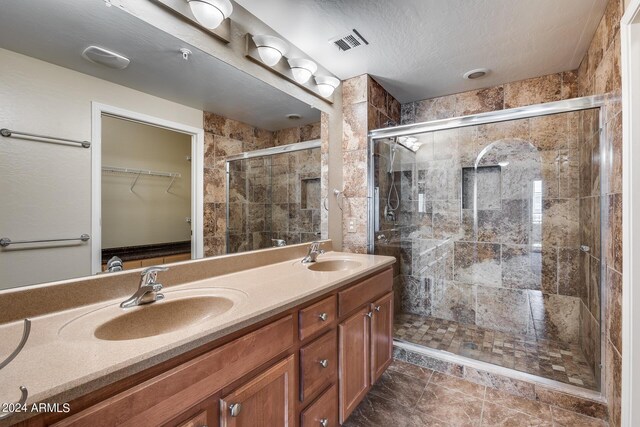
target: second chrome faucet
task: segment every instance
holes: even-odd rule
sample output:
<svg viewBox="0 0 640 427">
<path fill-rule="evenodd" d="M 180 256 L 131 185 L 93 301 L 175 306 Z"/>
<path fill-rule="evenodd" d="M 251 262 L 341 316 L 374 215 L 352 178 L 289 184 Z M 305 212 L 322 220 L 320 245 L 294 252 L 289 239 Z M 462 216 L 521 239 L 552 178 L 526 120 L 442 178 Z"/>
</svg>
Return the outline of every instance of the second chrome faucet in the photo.
<svg viewBox="0 0 640 427">
<path fill-rule="evenodd" d="M 312 242 L 309 248 L 308 254 L 302 259 L 302 263 L 306 264 L 307 263 L 313 263 L 317 261 L 317 257 L 325 252 L 324 250 L 320 249 L 321 242 L 315 241 L 313 242 Z"/>
<path fill-rule="evenodd" d="M 168 271 L 167 267 L 152 266 L 146 269 L 141 272 L 141 278 L 138 290 L 129 298 L 121 303 L 120 307 L 124 309 L 155 302 L 164 299 L 164 295 L 160 292 L 164 286 L 156 281 L 158 272 Z"/>
</svg>

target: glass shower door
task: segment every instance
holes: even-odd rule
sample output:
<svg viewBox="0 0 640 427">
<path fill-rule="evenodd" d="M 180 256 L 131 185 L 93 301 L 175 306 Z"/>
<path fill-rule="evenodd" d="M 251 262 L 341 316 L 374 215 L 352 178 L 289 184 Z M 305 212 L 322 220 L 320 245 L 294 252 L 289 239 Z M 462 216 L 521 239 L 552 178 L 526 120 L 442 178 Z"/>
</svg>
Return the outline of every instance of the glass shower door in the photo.
<svg viewBox="0 0 640 427">
<path fill-rule="evenodd" d="M 599 175 L 593 159 L 600 151 L 599 134 L 590 126 L 597 117 L 597 109 L 449 129 L 376 141 L 373 148 L 374 184 L 376 188 L 374 253 L 397 256 L 398 261 L 395 273 L 396 311 L 395 338 L 413 343 L 590 389 L 598 389 L 600 380 L 600 200 Z"/>
</svg>

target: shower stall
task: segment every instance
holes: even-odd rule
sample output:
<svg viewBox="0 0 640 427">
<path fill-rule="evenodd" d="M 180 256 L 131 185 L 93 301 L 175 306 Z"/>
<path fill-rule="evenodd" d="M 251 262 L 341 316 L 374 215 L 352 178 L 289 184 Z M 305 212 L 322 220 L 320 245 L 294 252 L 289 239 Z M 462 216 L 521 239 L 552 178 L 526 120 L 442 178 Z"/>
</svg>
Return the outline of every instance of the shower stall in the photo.
<svg viewBox="0 0 640 427">
<path fill-rule="evenodd" d="M 235 253 L 266 248 L 283 244 L 296 244 L 318 240 L 320 236 L 321 220 L 321 140 L 313 140 L 247 152 L 228 157 L 226 161 L 227 182 L 226 187 L 226 253 Z"/>
<path fill-rule="evenodd" d="M 397 346 L 408 344 L 430 355 L 443 354 L 476 360 L 558 382 L 558 386 L 600 391 L 604 361 L 602 347 L 603 291 L 601 223 L 606 220 L 607 158 L 601 119 L 604 97 L 590 97 L 377 130 L 369 134 L 369 252 L 398 258 L 394 268 L 395 311 L 394 336 Z"/>
</svg>

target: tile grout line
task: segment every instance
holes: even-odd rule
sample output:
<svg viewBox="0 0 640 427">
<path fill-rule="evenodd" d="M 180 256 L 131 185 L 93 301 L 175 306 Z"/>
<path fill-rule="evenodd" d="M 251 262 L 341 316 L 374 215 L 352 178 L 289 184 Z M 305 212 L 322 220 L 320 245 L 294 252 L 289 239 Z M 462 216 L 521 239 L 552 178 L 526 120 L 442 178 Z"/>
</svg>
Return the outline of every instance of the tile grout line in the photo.
<svg viewBox="0 0 640 427">
<path fill-rule="evenodd" d="M 484 411 L 486 401 L 487 387 L 486 385 L 484 391 L 484 392 L 482 400 L 482 407 L 480 417 L 480 425 L 484 424 L 483 423 Z"/>
</svg>

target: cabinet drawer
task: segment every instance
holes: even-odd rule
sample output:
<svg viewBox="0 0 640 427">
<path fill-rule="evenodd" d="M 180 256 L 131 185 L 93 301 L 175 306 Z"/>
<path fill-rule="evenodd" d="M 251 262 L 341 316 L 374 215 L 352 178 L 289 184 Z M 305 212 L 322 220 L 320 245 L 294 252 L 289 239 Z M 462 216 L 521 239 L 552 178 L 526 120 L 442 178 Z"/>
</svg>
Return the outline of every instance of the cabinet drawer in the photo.
<svg viewBox="0 0 640 427">
<path fill-rule="evenodd" d="M 364 304 L 369 303 L 376 297 L 380 296 L 388 292 L 392 289 L 393 282 L 392 269 L 388 269 L 383 272 L 361 282 L 345 290 L 338 293 L 338 298 L 339 316 L 341 317 L 351 312 Z"/>
<path fill-rule="evenodd" d="M 335 295 L 333 295 L 299 311 L 299 336 L 300 340 L 304 340 L 315 333 L 323 329 L 336 319 L 336 303 L 337 299 Z"/>
<path fill-rule="evenodd" d="M 339 427 L 338 421 L 337 392 L 337 386 L 333 385 L 318 398 L 315 402 L 302 412 L 301 417 L 301 427 L 320 427 L 326 425 L 326 427 Z"/>
<path fill-rule="evenodd" d="M 179 424 L 177 427 L 204 427 L 208 426 L 209 422 L 206 411 L 202 411 L 193 417 Z"/>
<path fill-rule="evenodd" d="M 164 262 L 164 258 L 162 257 L 156 257 L 154 258 L 149 258 L 141 260 L 141 267 L 146 267 L 163 264 Z"/>
<path fill-rule="evenodd" d="M 164 257 L 163 262 L 165 264 L 182 261 L 191 260 L 191 254 L 189 253 L 184 253 L 186 254 L 182 254 L 172 255 Z"/>
<path fill-rule="evenodd" d="M 132 426 L 163 425 L 179 414 L 256 368 L 272 359 L 293 345 L 294 333 L 292 316 L 287 316 L 164 373 L 55 424 L 56 427 L 69 426 L 88 426 L 97 427 L 117 425 L 121 427 Z"/>
<path fill-rule="evenodd" d="M 335 329 L 322 336 L 306 346 L 300 349 L 300 400 L 303 402 L 312 398 L 329 384 L 334 381 L 336 377 L 338 360 L 337 355 L 337 335 Z"/>
</svg>

